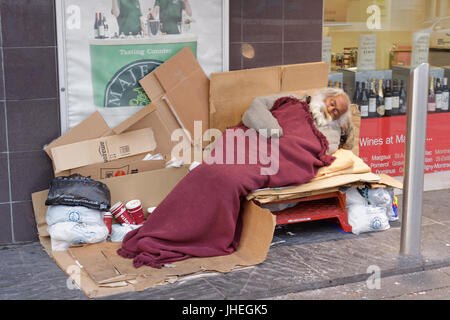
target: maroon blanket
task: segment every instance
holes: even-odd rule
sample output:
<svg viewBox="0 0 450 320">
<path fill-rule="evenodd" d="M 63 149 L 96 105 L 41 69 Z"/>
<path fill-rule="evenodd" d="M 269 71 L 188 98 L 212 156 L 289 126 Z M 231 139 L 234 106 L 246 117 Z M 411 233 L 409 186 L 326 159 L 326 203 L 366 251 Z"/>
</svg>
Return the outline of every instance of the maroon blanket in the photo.
<svg viewBox="0 0 450 320">
<path fill-rule="evenodd" d="M 267 160 L 272 155 L 270 145 L 271 140 L 257 135 L 256 141 L 267 142 L 267 148 L 259 147 L 254 138 L 245 145 L 245 162 L 239 160 L 238 145 L 234 151 L 234 164 L 228 164 L 233 157 L 227 157 L 225 152 L 233 146 L 227 143 L 227 135 L 242 136 L 249 130 L 244 126 L 237 127 L 230 131 L 225 132 L 211 156 L 224 160 L 225 164 L 207 164 L 207 159 L 182 179 L 148 218 L 142 227 L 128 233 L 123 240 L 122 246 L 117 253 L 125 258 L 134 258 L 133 263 L 136 268 L 144 265 L 160 268 L 165 264 L 192 257 L 204 257 L 230 254 L 236 250 L 239 242 L 241 227 L 239 216 L 241 200 L 250 192 L 256 189 L 301 184 L 307 182 L 315 176 L 319 167 L 331 164 L 335 157 L 325 155 L 328 145 L 326 138 L 316 129 L 307 104 L 293 98 L 284 97 L 277 100 L 271 110 L 283 129 L 283 135 L 279 140 L 279 167 L 274 165 L 274 160 L 268 165 Z M 267 158 L 262 157 L 255 163 L 251 155 L 254 150 L 268 150 Z M 278 170 L 271 175 L 261 175 L 261 168 L 267 168 L 271 166 Z M 219 151 L 224 151 L 222 158 Z"/>
</svg>

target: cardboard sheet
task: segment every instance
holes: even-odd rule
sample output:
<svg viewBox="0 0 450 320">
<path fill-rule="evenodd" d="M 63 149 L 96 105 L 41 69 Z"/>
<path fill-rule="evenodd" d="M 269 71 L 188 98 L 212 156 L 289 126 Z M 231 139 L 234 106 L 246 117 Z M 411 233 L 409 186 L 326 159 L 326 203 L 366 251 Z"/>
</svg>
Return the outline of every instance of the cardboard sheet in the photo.
<svg viewBox="0 0 450 320">
<path fill-rule="evenodd" d="M 381 179 L 378 175 L 368 172 L 370 173 L 354 174 L 345 174 L 333 176 L 325 179 L 320 179 L 316 181 L 312 181 L 298 186 L 292 186 L 280 188 L 275 188 L 258 190 L 251 193 L 247 196 L 247 200 L 254 200 L 261 204 L 269 203 L 269 202 L 309 196 L 319 193 L 325 193 L 332 188 L 359 182 L 368 183 L 380 183 Z"/>
<path fill-rule="evenodd" d="M 210 127 L 219 129 L 221 131 L 237 125 L 241 122 L 242 116 L 255 97 L 264 96 L 281 93 L 293 93 L 300 94 L 307 93 L 311 94 L 318 89 L 327 86 L 328 70 L 328 64 L 323 62 L 250 69 L 219 73 L 212 73 L 210 81 Z"/>
<path fill-rule="evenodd" d="M 70 276 L 71 266 L 83 266 L 76 269 L 79 275 L 74 279 L 88 297 L 100 297 L 135 290 L 143 290 L 153 286 L 170 282 L 177 278 L 193 273 L 211 271 L 228 272 L 240 267 L 253 265 L 264 261 L 270 247 L 275 226 L 275 217 L 267 210 L 261 208 L 251 202 L 244 202 L 242 211 L 243 229 L 238 250 L 231 255 L 207 258 L 192 258 L 174 263 L 175 267 L 158 269 L 143 267 L 137 269 L 132 266 L 132 259 L 125 259 L 115 253 L 121 244 L 108 242 L 70 248 L 68 251 L 52 252 L 45 217 L 47 209 L 45 202 L 49 190 L 45 190 L 32 194 L 33 206 L 40 240 L 45 249 L 61 268 Z M 155 206 L 160 203 L 169 192 L 189 172 L 185 166 L 180 168 L 167 168 L 100 180 L 110 188 L 112 202 L 129 200 L 137 198 L 141 200 L 144 208 Z"/>
<path fill-rule="evenodd" d="M 178 128 L 186 129 L 189 133 L 192 140 L 194 136 L 194 121 L 201 121 L 202 125 L 202 133 L 209 128 L 209 80 L 188 46 L 180 51 L 160 66 L 139 81 L 141 85 L 151 100 L 162 120 L 172 130 Z"/>
</svg>

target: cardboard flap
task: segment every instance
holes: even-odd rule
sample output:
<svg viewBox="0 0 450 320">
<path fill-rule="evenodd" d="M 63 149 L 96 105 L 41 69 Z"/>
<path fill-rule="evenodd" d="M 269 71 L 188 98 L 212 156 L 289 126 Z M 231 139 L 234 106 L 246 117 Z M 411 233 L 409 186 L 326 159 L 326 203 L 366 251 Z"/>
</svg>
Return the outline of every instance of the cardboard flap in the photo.
<svg viewBox="0 0 450 320">
<path fill-rule="evenodd" d="M 157 68 L 153 71 L 164 91 L 168 92 L 172 90 L 177 87 L 180 82 L 189 81 L 190 76 L 195 72 L 202 70 L 191 50 L 189 47 L 186 47 L 181 50 L 175 55 Z"/>
<path fill-rule="evenodd" d="M 327 87 L 328 77 L 328 64 L 324 62 L 319 62 L 315 63 L 310 63 L 291 65 L 282 66 L 281 70 L 282 74 L 281 83 L 281 92 L 289 92 L 293 91 L 302 90 L 307 91 L 313 89 L 317 89 Z"/>
<path fill-rule="evenodd" d="M 210 127 L 223 131 L 228 128 L 237 125 L 241 122 L 242 116 L 255 97 L 260 96 L 265 96 L 279 92 L 281 88 L 281 67 L 268 67 L 266 68 L 260 68 L 219 73 L 214 73 L 211 75 L 210 88 Z"/>
<path fill-rule="evenodd" d="M 112 131 L 116 134 L 120 134 L 145 117 L 156 110 L 156 106 L 150 104 L 140 110 L 122 122 L 112 129 Z"/>
<path fill-rule="evenodd" d="M 53 148 L 64 145 L 101 137 L 111 135 L 113 134 L 109 127 L 104 119 L 98 111 L 96 111 L 76 126 L 63 135 L 56 139 L 45 147 L 44 150 L 52 160 L 51 149 Z"/>
<path fill-rule="evenodd" d="M 209 128 L 209 80 L 188 46 L 180 51 L 153 71 L 139 81 L 139 82 L 162 116 L 165 122 L 169 123 L 168 127 L 172 127 L 172 131 L 175 129 L 173 123 L 175 122 L 178 128 L 182 128 L 188 130 L 191 136 L 194 137 L 194 121 L 202 121 L 202 133 Z"/>
</svg>

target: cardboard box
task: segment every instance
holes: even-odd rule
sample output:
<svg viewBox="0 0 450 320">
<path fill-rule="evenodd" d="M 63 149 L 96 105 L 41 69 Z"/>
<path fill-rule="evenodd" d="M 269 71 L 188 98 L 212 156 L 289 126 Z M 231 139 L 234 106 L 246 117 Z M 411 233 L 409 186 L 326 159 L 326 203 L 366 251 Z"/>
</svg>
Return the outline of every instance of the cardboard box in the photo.
<svg viewBox="0 0 450 320">
<path fill-rule="evenodd" d="M 51 159 L 56 176 L 62 176 L 77 173 L 90 177 L 95 180 L 103 179 L 108 177 L 164 168 L 167 160 L 166 152 L 168 147 L 156 139 L 158 135 L 154 133 L 159 127 L 160 122 L 154 121 L 154 117 L 148 117 L 157 109 L 152 106 L 147 106 L 135 114 L 118 125 L 121 131 L 117 134 L 132 132 L 141 129 L 152 130 L 153 139 L 151 143 L 153 149 L 152 154 L 162 153 L 164 160 L 154 160 L 144 161 L 142 160 L 149 152 L 143 152 L 123 158 L 114 160 L 104 163 L 95 163 L 66 170 L 56 168 L 52 150 L 89 140 L 107 137 L 111 138 L 116 136 L 116 127 L 111 130 L 99 112 L 95 112 L 79 124 L 43 148 L 44 150 Z M 136 126 L 135 122 L 141 122 Z"/>
<path fill-rule="evenodd" d="M 115 160 L 154 150 L 156 146 L 151 128 L 146 128 L 139 130 L 131 131 L 126 133 L 81 141 L 52 148 L 51 150 L 53 162 L 55 168 L 55 172 L 58 173 L 62 171 L 104 162 L 105 163 Z"/>
</svg>

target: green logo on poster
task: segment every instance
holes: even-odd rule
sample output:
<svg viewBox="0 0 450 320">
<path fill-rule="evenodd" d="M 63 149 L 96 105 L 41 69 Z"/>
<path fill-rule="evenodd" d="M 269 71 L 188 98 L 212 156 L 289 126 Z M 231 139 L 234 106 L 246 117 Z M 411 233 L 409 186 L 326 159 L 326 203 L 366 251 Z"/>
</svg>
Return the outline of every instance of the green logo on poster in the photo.
<svg viewBox="0 0 450 320">
<path fill-rule="evenodd" d="M 134 106 L 144 106 L 149 105 L 150 101 L 138 81 L 154 70 L 157 67 L 163 63 L 162 61 L 158 60 L 147 59 L 133 62 L 123 67 L 114 75 L 106 86 L 105 93 L 104 106 L 107 107 Z"/>
</svg>

